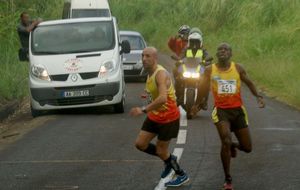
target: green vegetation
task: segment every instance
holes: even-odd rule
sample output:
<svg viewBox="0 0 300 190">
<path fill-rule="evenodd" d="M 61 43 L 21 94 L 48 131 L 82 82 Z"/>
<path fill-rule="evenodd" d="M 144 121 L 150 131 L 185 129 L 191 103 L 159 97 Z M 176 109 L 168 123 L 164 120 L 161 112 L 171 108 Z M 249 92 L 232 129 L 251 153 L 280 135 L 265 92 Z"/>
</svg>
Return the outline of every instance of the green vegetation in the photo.
<svg viewBox="0 0 300 190">
<path fill-rule="evenodd" d="M 300 0 L 239 0 L 233 1 L 225 0 L 114 0 L 109 0 L 113 13 L 118 19 L 121 29 L 131 29 L 140 31 L 149 43 L 168 53 L 167 41 L 170 36 L 175 34 L 179 26 L 183 24 L 200 27 L 204 35 L 204 42 L 207 49 L 214 55 L 216 47 L 221 41 L 228 41 L 233 47 L 234 59 L 244 65 L 253 79 L 272 96 L 276 96 L 283 100 L 300 107 L 300 99 L 296 96 L 300 95 L 300 88 L 298 84 L 300 77 L 300 6 Z M 25 10 L 34 18 L 40 17 L 46 20 L 61 17 L 63 0 L 0 0 L 0 43 L 0 77 L 0 97 L 7 99 L 22 97 L 27 94 L 27 83 L 28 63 L 22 63 L 18 61 L 17 54 L 19 42 L 16 30 L 20 13 Z"/>
<path fill-rule="evenodd" d="M 220 42 L 224 41 L 228 42 L 233 46 L 234 60 L 244 65 L 248 71 L 249 75 L 270 95 L 279 97 L 280 99 L 288 102 L 293 105 L 300 107 L 300 88 L 298 84 L 300 80 L 300 15 L 299 11 L 300 7 L 300 0 L 238 0 L 234 1 L 226 0 L 126 0 L 110 0 L 110 2 L 113 14 L 118 18 L 121 29 L 131 29 L 140 31 L 149 43 L 159 48 L 163 51 L 168 52 L 167 41 L 170 36 L 175 34 L 179 26 L 183 24 L 200 27 L 204 35 L 204 43 L 209 52 L 214 55 L 216 47 Z"/>
<path fill-rule="evenodd" d="M 29 13 L 32 18 L 41 18 L 45 20 L 61 17 L 62 12 L 63 0 L 18 0 L 0 0 L 0 44 L 1 42 L 0 50 L 0 74 L 1 78 L 0 83 L 0 101 L 8 100 L 16 98 L 24 97 L 28 92 L 27 82 L 28 70 L 28 62 L 18 62 L 18 51 L 20 44 L 16 29 L 19 22 L 19 17 L 21 12 L 25 11 Z"/>
</svg>

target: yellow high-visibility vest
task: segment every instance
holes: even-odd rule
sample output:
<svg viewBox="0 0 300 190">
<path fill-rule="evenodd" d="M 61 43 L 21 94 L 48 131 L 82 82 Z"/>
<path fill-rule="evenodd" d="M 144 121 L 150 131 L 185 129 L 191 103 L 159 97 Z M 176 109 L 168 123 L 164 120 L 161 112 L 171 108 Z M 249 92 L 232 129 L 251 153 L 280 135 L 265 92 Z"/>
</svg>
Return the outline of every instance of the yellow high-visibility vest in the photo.
<svg viewBox="0 0 300 190">
<path fill-rule="evenodd" d="M 202 49 L 198 49 L 195 56 L 194 57 L 193 53 L 191 49 L 187 49 L 186 53 L 186 57 L 189 58 L 202 58 L 203 56 L 203 50 Z"/>
</svg>

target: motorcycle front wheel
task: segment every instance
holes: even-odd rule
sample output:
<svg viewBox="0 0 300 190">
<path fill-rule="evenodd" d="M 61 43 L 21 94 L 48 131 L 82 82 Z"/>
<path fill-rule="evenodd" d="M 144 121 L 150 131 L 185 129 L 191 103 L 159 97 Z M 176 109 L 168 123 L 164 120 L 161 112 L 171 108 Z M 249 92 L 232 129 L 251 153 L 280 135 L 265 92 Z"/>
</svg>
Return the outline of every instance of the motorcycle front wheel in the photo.
<svg viewBox="0 0 300 190">
<path fill-rule="evenodd" d="M 187 116 L 187 119 L 192 119 L 191 110 L 191 109 L 193 106 L 195 102 L 195 90 L 193 89 L 187 89 L 186 94 L 186 101 L 185 108 Z"/>
</svg>

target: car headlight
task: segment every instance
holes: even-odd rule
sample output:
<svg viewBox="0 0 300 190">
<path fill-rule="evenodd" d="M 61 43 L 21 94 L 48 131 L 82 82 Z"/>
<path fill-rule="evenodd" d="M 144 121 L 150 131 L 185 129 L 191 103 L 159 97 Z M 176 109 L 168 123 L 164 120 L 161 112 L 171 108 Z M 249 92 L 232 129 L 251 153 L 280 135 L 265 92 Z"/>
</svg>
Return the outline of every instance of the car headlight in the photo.
<svg viewBox="0 0 300 190">
<path fill-rule="evenodd" d="M 134 66 L 135 69 L 141 69 L 143 67 L 143 63 L 142 60 L 138 60 L 136 64 Z"/>
<path fill-rule="evenodd" d="M 32 65 L 31 70 L 32 75 L 42 80 L 51 81 L 51 80 L 48 73 L 46 69 L 43 65 Z"/>
<path fill-rule="evenodd" d="M 200 78 L 200 73 L 193 72 L 189 72 L 187 71 L 183 73 L 183 77 L 186 78 L 194 78 L 195 79 Z"/>
<path fill-rule="evenodd" d="M 143 62 L 141 58 L 137 63 L 139 65 L 143 66 Z"/>
<path fill-rule="evenodd" d="M 101 64 L 99 72 L 99 76 L 105 76 L 107 74 L 112 73 L 115 69 L 115 65 L 113 61 L 106 61 L 108 62 L 103 62 L 105 63 Z"/>
</svg>

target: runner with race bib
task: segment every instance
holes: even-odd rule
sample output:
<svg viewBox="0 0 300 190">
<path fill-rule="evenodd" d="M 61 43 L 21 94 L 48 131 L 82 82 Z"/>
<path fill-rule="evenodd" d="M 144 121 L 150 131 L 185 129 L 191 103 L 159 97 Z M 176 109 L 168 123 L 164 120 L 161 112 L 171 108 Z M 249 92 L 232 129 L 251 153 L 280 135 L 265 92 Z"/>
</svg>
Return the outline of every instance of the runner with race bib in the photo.
<svg viewBox="0 0 300 190">
<path fill-rule="evenodd" d="M 231 61 L 232 50 L 229 44 L 225 43 L 221 43 L 218 47 L 216 55 L 218 59 L 218 62 L 207 67 L 204 74 L 204 78 L 200 85 L 201 89 L 196 104 L 200 104 L 203 97 L 209 90 L 211 88 L 214 99 L 214 109 L 212 113 L 212 119 L 218 131 L 222 143 L 221 150 L 221 156 L 225 177 L 225 182 L 223 185 L 223 190 L 233 190 L 232 179 L 230 172 L 230 165 L 231 157 L 236 157 L 237 149 L 244 152 L 249 153 L 252 151 L 252 147 L 250 135 L 248 127 L 248 119 L 246 110 L 243 105 L 241 97 L 241 82 L 245 83 L 256 98 L 260 108 L 264 108 L 264 103 L 262 97 L 258 93 L 254 84 L 248 77 L 242 66 Z M 233 132 L 237 138 L 238 142 L 232 142 L 232 136 L 231 132 Z M 197 105 L 192 108 L 193 116 L 197 113 L 198 109 Z"/>
</svg>

